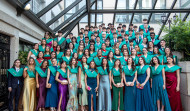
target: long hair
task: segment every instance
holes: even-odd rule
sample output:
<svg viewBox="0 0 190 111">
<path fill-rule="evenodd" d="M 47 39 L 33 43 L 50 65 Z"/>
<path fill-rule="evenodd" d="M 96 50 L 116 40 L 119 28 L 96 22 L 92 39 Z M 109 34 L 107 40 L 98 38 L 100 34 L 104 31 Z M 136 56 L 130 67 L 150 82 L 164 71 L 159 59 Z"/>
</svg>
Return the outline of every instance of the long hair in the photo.
<svg viewBox="0 0 190 111">
<path fill-rule="evenodd" d="M 35 66 L 36 64 L 34 58 L 30 57 L 27 63 L 27 65 L 29 68 L 29 70 L 34 72 L 35 70 Z M 30 65 L 30 60 L 33 60 L 34 62 L 33 66 Z"/>
<path fill-rule="evenodd" d="M 156 46 L 154 46 L 153 50 L 153 54 L 155 54 L 154 50 L 155 52 L 155 47 L 158 52 L 157 54 L 160 55 L 160 52 L 158 47 Z"/>
<path fill-rule="evenodd" d="M 82 45 L 79 45 L 77 52 L 77 55 L 79 55 L 79 48 L 82 46 L 83 46 L 82 54 L 84 51 L 84 46 Z"/>
<path fill-rule="evenodd" d="M 84 69 L 84 64 L 82 60 L 81 59 L 82 69 Z M 86 60 L 87 60 L 86 56 L 83 55 L 82 58 L 84 58 L 85 56 Z M 87 63 L 87 61 L 85 62 Z"/>
<path fill-rule="evenodd" d="M 102 60 L 102 64 L 101 65 L 104 70 L 103 61 L 104 60 L 106 60 L 107 61 L 106 68 L 109 75 L 109 67 L 108 62 L 106 58 L 103 58 Z"/>
<path fill-rule="evenodd" d="M 154 56 L 151 60 L 150 64 L 152 65 L 150 66 L 155 66 L 155 63 L 153 62 L 153 58 L 156 58 L 158 62 L 159 65 L 160 63 L 159 58 L 156 56 Z"/>
<path fill-rule="evenodd" d="M 89 69 L 91 69 L 91 65 L 90 65 L 93 61 L 95 65 L 95 68 L 94 68 L 97 73 L 97 68 L 96 64 L 94 60 L 92 60 L 89 65 Z"/>
<path fill-rule="evenodd" d="M 120 76 L 121 74 L 122 76 L 122 72 L 121 61 L 118 59 L 116 59 L 114 63 L 114 67 L 115 69 L 115 64 L 118 60 L 119 62 L 120 63 L 118 67 L 119 67 Z"/>
<path fill-rule="evenodd" d="M 71 58 L 69 65 L 72 69 L 72 63 L 74 59 L 76 62 L 74 66 L 77 67 L 77 59 L 75 58 Z"/>
<path fill-rule="evenodd" d="M 144 57 L 139 57 L 139 59 L 142 58 L 142 59 L 144 63 L 144 65 L 146 65 L 145 58 Z M 140 66 L 141 65 L 139 61 L 138 62 L 138 66 Z"/>
<path fill-rule="evenodd" d="M 170 51 L 169 56 L 172 55 L 173 57 L 173 54 L 170 48 L 168 47 L 167 46 L 164 50 L 164 51 L 166 54 L 165 50 L 168 48 Z"/>
<path fill-rule="evenodd" d="M 113 61 L 114 57 L 114 53 L 111 51 L 109 51 L 108 56 L 108 60 L 110 60 L 112 59 Z M 110 59 L 110 53 L 113 53 L 113 57 Z"/>
<path fill-rule="evenodd" d="M 60 69 L 63 67 L 61 67 L 64 62 L 66 65 L 66 61 L 62 61 L 60 65 Z"/>
<path fill-rule="evenodd" d="M 175 64 L 174 62 L 174 59 L 172 54 L 171 53 L 168 57 L 167 55 L 167 58 L 171 58 L 173 61 L 172 63 Z M 167 64 L 168 64 L 168 63 L 167 62 Z"/>
<path fill-rule="evenodd" d="M 44 59 L 44 53 L 41 51 L 40 50 L 37 56 L 37 60 L 39 58 L 39 54 L 42 53 L 43 55 L 42 59 L 43 57 Z"/>
<path fill-rule="evenodd" d="M 15 66 L 16 61 L 20 61 L 20 64 L 19 69 L 21 65 L 21 63 L 20 59 L 16 59 L 13 64 L 12 68 L 16 67 Z"/>
<path fill-rule="evenodd" d="M 135 64 L 135 63 L 132 57 L 131 57 L 130 56 L 127 60 L 127 61 L 131 58 L 132 59 L 132 64 L 131 65 L 132 71 L 134 71 L 136 67 Z M 127 62 L 127 63 L 128 63 L 129 62 Z"/>
<path fill-rule="evenodd" d="M 45 38 L 46 38 L 45 35 L 48 34 L 50 39 L 51 37 L 51 33 L 49 32 L 45 32 L 44 37 Z"/>
<path fill-rule="evenodd" d="M 89 48 L 89 51 L 91 51 L 95 52 L 95 47 L 92 43 Z M 92 51 L 90 47 L 93 46 L 94 47 Z"/>
<path fill-rule="evenodd" d="M 47 63 L 46 69 L 48 65 L 49 67 L 49 63 L 47 59 L 46 59 L 42 61 L 42 66 L 41 64 L 40 68 L 44 68 L 43 67 L 44 62 L 48 62 Z"/>
<path fill-rule="evenodd" d="M 50 55 L 51 57 L 52 53 L 55 53 L 55 58 L 57 58 L 57 55 L 55 51 L 52 51 Z M 53 59 L 52 56 L 51 59 Z"/>
<path fill-rule="evenodd" d="M 51 54 L 51 51 L 49 46 L 46 46 L 45 48 L 44 55 L 47 53 L 46 48 L 49 48 L 49 54 Z"/>
<path fill-rule="evenodd" d="M 87 56 L 85 53 L 86 50 L 88 51 L 88 57 L 89 55 L 90 57 L 90 53 L 88 49 L 87 49 L 85 49 L 83 53 L 83 55 Z"/>
</svg>

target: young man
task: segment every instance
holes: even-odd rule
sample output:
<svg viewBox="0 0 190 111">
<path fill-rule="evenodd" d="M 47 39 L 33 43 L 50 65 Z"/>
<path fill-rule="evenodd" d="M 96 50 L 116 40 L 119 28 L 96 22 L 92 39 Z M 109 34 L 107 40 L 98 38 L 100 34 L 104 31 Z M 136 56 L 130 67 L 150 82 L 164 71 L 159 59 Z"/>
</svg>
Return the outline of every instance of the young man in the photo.
<svg viewBox="0 0 190 111">
<path fill-rule="evenodd" d="M 133 33 L 139 32 L 138 31 L 137 32 L 138 28 L 139 27 L 135 26 L 133 28 Z"/>
<path fill-rule="evenodd" d="M 129 38 L 128 34 L 125 34 L 124 36 L 124 40 L 122 42 L 120 46 L 122 47 L 125 43 L 126 44 L 128 48 L 129 44 Z"/>
<path fill-rule="evenodd" d="M 159 50 L 162 55 L 165 55 L 165 49 L 166 45 L 165 47 L 166 43 L 165 40 L 161 40 L 160 42 L 160 46 L 161 46 Z"/>
<path fill-rule="evenodd" d="M 146 22 L 146 25 L 148 20 L 147 19 L 143 19 L 143 25 L 141 25 L 139 26 L 139 30 L 142 29 L 144 30 L 144 25 Z M 150 28 L 149 24 L 148 27 L 149 28 Z"/>
<path fill-rule="evenodd" d="M 154 32 L 154 28 L 152 27 L 150 27 L 149 30 L 149 35 L 147 37 L 148 39 L 152 38 L 150 36 L 150 33 Z M 155 34 L 155 39 L 159 40 L 157 39 L 159 39 L 157 34 L 156 36 Z"/>
<path fill-rule="evenodd" d="M 117 33 L 113 33 L 113 39 L 110 41 L 112 46 L 119 41 L 118 40 L 117 36 L 118 38 Z"/>
<path fill-rule="evenodd" d="M 57 41 L 58 45 L 62 46 L 61 47 L 61 52 L 64 52 L 65 51 L 66 41 L 66 40 L 63 36 L 62 31 L 58 31 L 58 37 L 55 38 L 54 41 Z"/>
<path fill-rule="evenodd" d="M 134 43 L 133 40 L 129 40 L 129 44 L 128 49 L 130 56 L 131 54 L 131 52 L 134 47 Z"/>
<path fill-rule="evenodd" d="M 155 37 L 155 33 L 154 32 L 150 33 L 150 35 L 151 39 L 147 41 L 152 41 L 155 47 L 156 46 L 160 48 L 161 47 L 160 44 L 160 40 L 156 40 Z"/>
<path fill-rule="evenodd" d="M 106 39 L 106 32 L 102 32 L 102 42 L 104 43 Z"/>
<path fill-rule="evenodd" d="M 143 29 L 140 29 L 139 34 L 140 37 L 139 37 L 142 41 L 143 39 L 145 36 L 144 37 L 144 33 Z"/>
<path fill-rule="evenodd" d="M 150 34 L 149 30 L 148 25 L 146 22 L 144 25 L 144 34 L 146 37 Z"/>
<path fill-rule="evenodd" d="M 84 36 L 83 34 L 84 37 L 88 36 L 88 30 L 85 29 L 84 32 Z"/>
<path fill-rule="evenodd" d="M 100 41 L 100 37 L 98 37 L 100 36 L 96 37 L 95 45 L 96 49 L 100 49 L 101 47 L 102 42 Z"/>
<path fill-rule="evenodd" d="M 78 37 L 77 38 L 77 42 L 78 44 L 81 40 L 84 41 L 84 37 L 82 32 L 80 32 Z"/>
<path fill-rule="evenodd" d="M 129 40 L 134 40 L 135 39 L 135 35 L 133 34 L 133 30 L 130 29 L 129 32 Z"/>
<path fill-rule="evenodd" d="M 135 35 L 134 45 L 139 45 L 142 41 L 139 37 L 139 32 L 136 32 Z"/>
</svg>

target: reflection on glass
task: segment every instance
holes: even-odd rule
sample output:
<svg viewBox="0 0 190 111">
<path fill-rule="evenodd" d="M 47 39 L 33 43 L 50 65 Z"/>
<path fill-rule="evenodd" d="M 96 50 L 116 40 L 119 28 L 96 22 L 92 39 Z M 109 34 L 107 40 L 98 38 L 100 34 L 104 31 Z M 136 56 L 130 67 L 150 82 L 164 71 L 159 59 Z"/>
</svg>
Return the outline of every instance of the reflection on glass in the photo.
<svg viewBox="0 0 190 111">
<path fill-rule="evenodd" d="M 131 19 L 132 14 L 116 14 L 115 18 L 116 16 L 115 21 L 117 23 L 129 23 Z"/>
</svg>

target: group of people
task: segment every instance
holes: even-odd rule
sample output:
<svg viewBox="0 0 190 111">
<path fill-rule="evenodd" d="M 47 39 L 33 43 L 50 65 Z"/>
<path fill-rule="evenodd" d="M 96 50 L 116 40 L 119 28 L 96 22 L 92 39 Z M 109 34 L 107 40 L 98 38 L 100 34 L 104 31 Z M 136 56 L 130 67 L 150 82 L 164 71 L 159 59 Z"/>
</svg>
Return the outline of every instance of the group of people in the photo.
<svg viewBox="0 0 190 111">
<path fill-rule="evenodd" d="M 62 31 L 58 31 L 57 37 L 53 38 L 49 32 L 46 32 L 40 43 L 36 43 L 33 48 L 29 51 L 27 59 L 28 61 L 27 65 L 23 68 L 21 66 L 21 61 L 18 59 L 15 60 L 12 68 L 8 69 L 8 90 L 10 94 L 9 101 L 9 110 L 13 111 L 13 98 L 15 98 L 15 110 L 18 110 L 19 97 L 23 91 L 22 101 L 23 111 L 32 111 L 36 110 L 43 111 L 48 107 L 52 111 L 75 111 L 79 110 L 86 111 L 121 111 L 119 110 L 132 111 L 182 111 L 182 108 L 180 94 L 180 68 L 177 64 L 177 58 L 167 46 L 165 40 L 159 40 L 159 38 L 154 32 L 154 28 L 149 26 L 147 23 L 147 19 L 143 19 L 143 24 L 138 27 L 130 24 L 128 29 L 126 29 L 126 25 L 121 24 L 116 28 L 109 22 L 107 29 L 104 23 L 98 26 L 86 26 L 80 29 L 79 37 L 75 37 L 71 32 L 67 38 L 62 36 Z"/>
</svg>

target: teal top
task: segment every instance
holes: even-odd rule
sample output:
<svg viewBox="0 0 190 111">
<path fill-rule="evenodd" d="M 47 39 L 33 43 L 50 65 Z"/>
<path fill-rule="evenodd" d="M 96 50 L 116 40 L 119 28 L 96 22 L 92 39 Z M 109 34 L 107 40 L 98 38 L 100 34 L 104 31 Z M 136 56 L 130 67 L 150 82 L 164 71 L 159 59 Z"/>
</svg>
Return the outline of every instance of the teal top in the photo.
<svg viewBox="0 0 190 111">
<path fill-rule="evenodd" d="M 136 67 L 134 71 L 133 72 L 132 67 L 129 71 L 128 64 L 127 66 L 123 66 L 123 72 L 124 72 L 126 76 L 133 76 L 137 70 L 137 69 Z"/>
<path fill-rule="evenodd" d="M 52 66 L 49 66 L 49 68 L 53 75 L 56 76 L 56 74 L 57 70 Z M 58 66 L 57 65 L 57 67 L 58 67 Z"/>
<path fill-rule="evenodd" d="M 49 66 L 53 66 L 52 61 L 51 63 L 51 59 L 48 60 Z M 59 62 L 59 61 L 58 59 L 57 62 L 57 66 Z"/>
<path fill-rule="evenodd" d="M 45 54 L 44 57 L 51 57 L 50 54 Z"/>
<path fill-rule="evenodd" d="M 65 61 L 68 66 L 69 64 L 69 63 L 72 57 L 67 58 L 65 55 L 63 58 L 62 56 L 63 61 Z"/>
<path fill-rule="evenodd" d="M 47 68 L 45 72 L 39 67 L 36 66 L 35 69 L 42 78 L 48 77 L 47 76 Z"/>
<path fill-rule="evenodd" d="M 160 62 L 160 65 L 163 61 L 163 57 L 165 56 L 162 55 L 154 54 L 152 58 L 156 56 L 157 56 Z"/>
<path fill-rule="evenodd" d="M 61 74 L 63 78 L 67 78 L 67 71 L 65 72 L 61 69 L 56 70 Z"/>
<path fill-rule="evenodd" d="M 89 57 L 88 59 L 87 57 L 87 64 L 91 64 L 90 63 L 94 58 L 93 57 Z"/>
<path fill-rule="evenodd" d="M 83 55 L 83 52 L 82 54 L 78 54 L 78 59 L 82 59 Z"/>
<path fill-rule="evenodd" d="M 63 53 L 64 52 L 59 52 L 59 53 L 58 55 L 56 51 L 57 59 L 62 59 Z"/>
<path fill-rule="evenodd" d="M 44 53 L 45 52 L 45 48 L 42 47 L 42 45 L 39 45 L 39 51 L 42 51 Z"/>
<path fill-rule="evenodd" d="M 112 72 L 113 76 L 120 76 L 121 75 L 119 69 L 117 70 L 114 68 L 112 68 Z"/>
<path fill-rule="evenodd" d="M 102 56 L 107 56 L 109 52 L 108 50 L 103 51 L 102 49 Z"/>
<path fill-rule="evenodd" d="M 137 66 L 137 74 L 145 74 L 146 70 L 150 67 L 148 65 L 144 65 L 142 68 L 139 66 Z"/>
<path fill-rule="evenodd" d="M 160 48 L 159 51 L 161 55 L 165 55 L 165 51 L 164 53 L 165 49 L 166 48 Z"/>
<path fill-rule="evenodd" d="M 107 69 L 104 70 L 101 66 L 96 68 L 98 69 L 98 72 L 101 76 L 102 75 L 108 75 L 109 71 L 108 73 Z"/>
<path fill-rule="evenodd" d="M 24 67 L 27 68 L 27 72 L 30 78 L 35 78 L 35 71 L 29 70 L 29 67 L 28 66 Z"/>
<path fill-rule="evenodd" d="M 98 57 L 95 57 L 94 60 L 97 66 L 99 66 L 103 63 L 102 62 L 103 57 L 102 56 L 100 60 Z"/>
<path fill-rule="evenodd" d="M 48 39 L 46 39 L 46 42 L 47 44 L 51 42 L 52 41 L 54 40 L 51 38 Z"/>
<path fill-rule="evenodd" d="M 167 64 L 167 57 L 165 55 L 163 58 L 163 63 L 166 64 Z M 175 59 L 176 61 L 175 65 L 176 64 L 177 64 L 177 56 L 173 55 L 173 59 Z"/>
<path fill-rule="evenodd" d="M 58 43 L 58 38 L 55 38 L 54 41 L 57 41 L 59 46 L 60 45 L 66 40 L 63 36 L 59 41 Z"/>
<path fill-rule="evenodd" d="M 127 63 L 124 57 L 122 56 L 123 57 L 119 58 L 122 66 L 123 66 L 127 65 Z"/>
<path fill-rule="evenodd" d="M 139 57 L 135 56 L 135 58 L 133 58 L 133 60 L 136 66 L 137 64 L 138 66 Z"/>
<path fill-rule="evenodd" d="M 169 68 L 166 64 L 165 67 L 165 72 L 174 72 L 179 69 L 180 69 L 182 68 L 177 65 L 175 65 Z"/>
<path fill-rule="evenodd" d="M 97 77 L 98 73 L 94 70 L 93 71 L 89 69 L 86 69 L 85 71 L 88 77 L 93 77 L 93 78 Z"/>
<path fill-rule="evenodd" d="M 109 67 L 112 67 L 113 69 L 114 65 L 114 59 L 110 60 L 108 59 L 107 58 Z"/>
<path fill-rule="evenodd" d="M 90 57 L 96 57 L 97 53 L 98 52 L 94 52 L 91 54 L 90 52 Z"/>
<path fill-rule="evenodd" d="M 35 60 L 36 66 L 39 67 L 42 65 L 43 61 L 42 61 L 40 64 L 36 58 Z"/>
<path fill-rule="evenodd" d="M 68 69 L 69 69 L 71 74 L 77 74 L 78 72 L 78 67 L 72 68 L 69 66 L 68 65 Z"/>
<path fill-rule="evenodd" d="M 148 53 L 146 58 L 143 54 L 141 57 L 144 57 L 146 64 L 150 64 L 152 57 L 152 55 L 148 55 Z"/>
<path fill-rule="evenodd" d="M 15 77 L 21 77 L 23 74 L 23 68 L 19 68 L 21 69 L 17 72 L 16 72 L 15 68 L 11 68 L 7 70 L 9 71 L 7 72 L 9 72 Z"/>
<path fill-rule="evenodd" d="M 149 68 L 151 68 L 151 74 L 152 76 L 160 74 L 160 73 L 165 66 L 163 65 L 159 65 L 155 71 L 155 66 Z"/>
<path fill-rule="evenodd" d="M 33 49 L 30 50 L 37 58 L 38 54 L 38 50 L 37 52 Z"/>
</svg>

